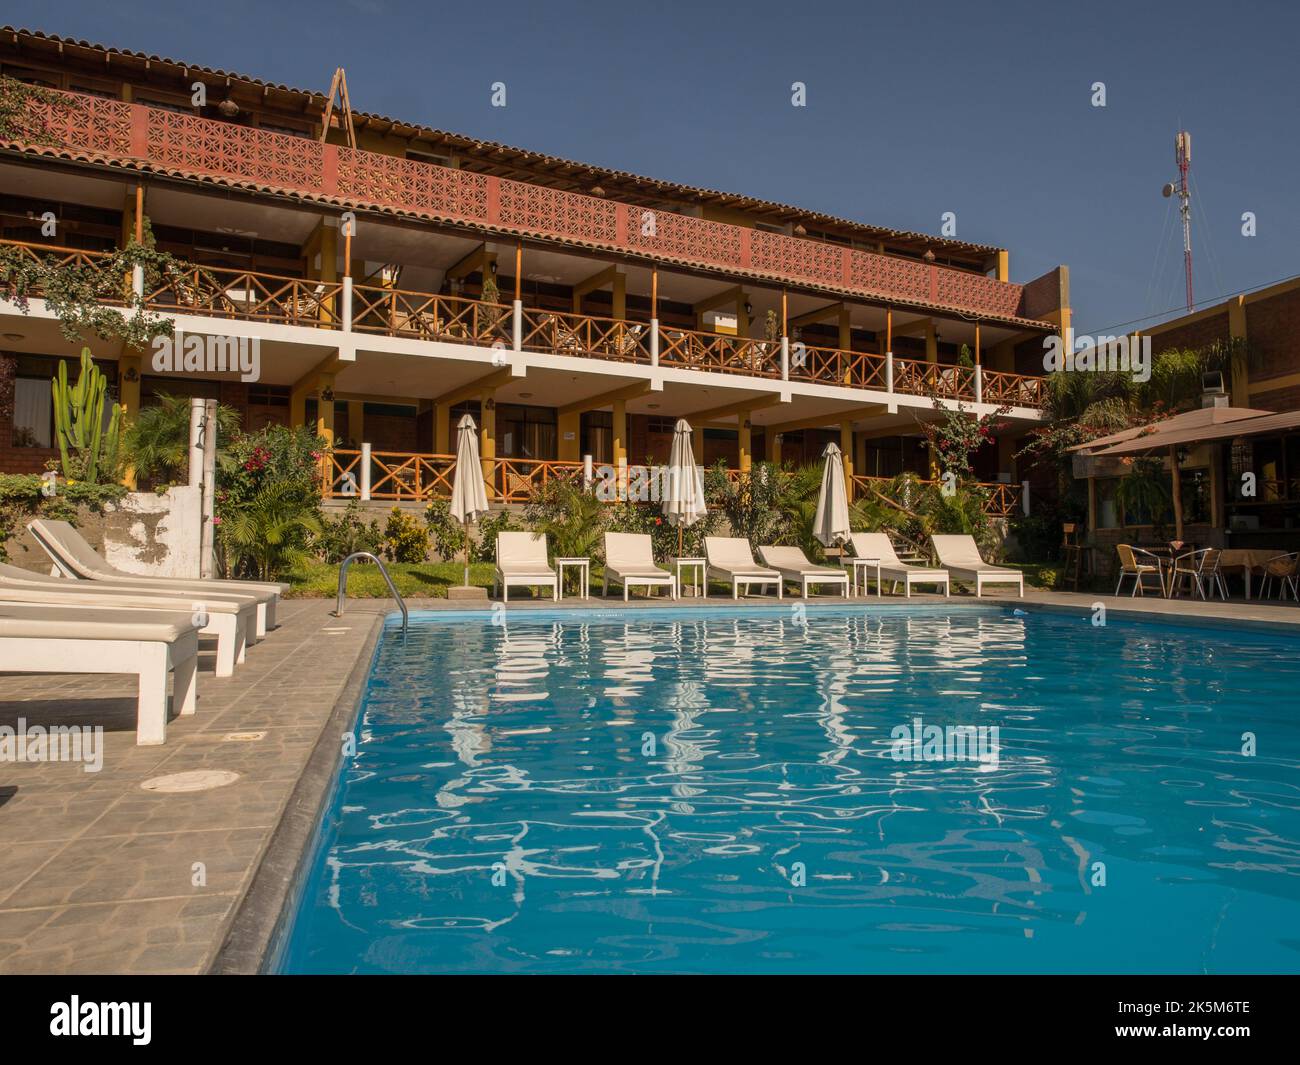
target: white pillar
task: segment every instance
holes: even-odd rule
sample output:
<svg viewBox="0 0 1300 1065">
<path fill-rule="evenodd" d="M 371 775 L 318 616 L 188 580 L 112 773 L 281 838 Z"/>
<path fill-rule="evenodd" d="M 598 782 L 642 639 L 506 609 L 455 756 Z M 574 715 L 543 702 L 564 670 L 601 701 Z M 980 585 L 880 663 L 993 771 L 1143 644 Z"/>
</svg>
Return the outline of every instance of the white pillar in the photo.
<svg viewBox="0 0 1300 1065">
<path fill-rule="evenodd" d="M 975 397 L 977 403 L 983 403 L 983 397 L 982 366 L 977 364 L 975 367 Z"/>
<path fill-rule="evenodd" d="M 188 477 L 189 487 L 201 487 L 203 477 L 203 454 L 204 400 L 200 398 L 192 398 L 190 408 L 189 456 Z"/>
<path fill-rule="evenodd" d="M 202 479 L 202 529 L 200 551 L 200 578 L 211 578 L 214 574 L 214 513 L 217 436 L 217 400 L 203 400 L 203 417 L 204 421 Z"/>
<path fill-rule="evenodd" d="M 1030 482 L 1027 480 L 1022 480 L 1022 507 L 1023 513 L 1026 517 L 1030 515 Z"/>
<path fill-rule="evenodd" d="M 342 308 L 341 323 L 342 331 L 351 333 L 353 325 L 353 280 L 350 275 L 344 277 L 342 281 Z"/>
<path fill-rule="evenodd" d="M 886 352 L 886 391 L 890 393 L 894 392 L 894 378 L 893 355 L 892 351 Z"/>
<path fill-rule="evenodd" d="M 653 317 L 650 322 L 650 362 L 651 366 L 659 366 L 659 342 L 660 338 L 659 329 L 659 320 Z"/>
<path fill-rule="evenodd" d="M 371 497 L 371 484 L 372 480 L 371 469 L 371 444 L 364 441 L 361 445 L 360 466 L 360 501 L 369 501 Z"/>
<path fill-rule="evenodd" d="M 789 336 L 781 336 L 781 378 L 784 382 L 789 380 L 790 360 L 789 358 L 790 352 Z"/>
<path fill-rule="evenodd" d="M 584 490 L 589 489 L 594 479 L 593 458 L 590 454 L 583 455 L 583 472 Z"/>
<path fill-rule="evenodd" d="M 512 300 L 512 348 L 515 353 L 519 353 L 522 349 L 522 317 L 523 305 L 521 300 Z"/>
</svg>

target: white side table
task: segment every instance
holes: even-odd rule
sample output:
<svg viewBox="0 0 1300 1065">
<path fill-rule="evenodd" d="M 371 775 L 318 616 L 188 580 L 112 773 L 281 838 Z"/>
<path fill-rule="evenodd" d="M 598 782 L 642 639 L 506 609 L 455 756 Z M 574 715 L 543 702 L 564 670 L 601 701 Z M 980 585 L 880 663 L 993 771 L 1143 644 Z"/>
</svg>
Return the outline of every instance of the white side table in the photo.
<svg viewBox="0 0 1300 1065">
<path fill-rule="evenodd" d="M 564 572 L 566 568 L 573 568 L 578 570 L 580 593 L 580 598 L 589 599 L 590 571 L 590 559 L 583 557 L 556 557 L 555 562 L 557 578 L 557 597 L 561 600 L 564 596 Z"/>
<path fill-rule="evenodd" d="M 847 567 L 851 567 L 852 577 L 852 594 L 856 597 L 858 593 L 859 581 L 861 582 L 864 597 L 867 593 L 867 576 L 865 570 L 874 569 L 877 588 L 877 596 L 881 598 L 882 592 L 880 569 L 881 563 L 879 559 L 850 556 L 843 556 L 840 562 Z"/>
<path fill-rule="evenodd" d="M 679 594 L 684 593 L 683 574 L 683 569 L 693 569 L 698 577 L 692 580 L 691 586 L 698 596 L 707 598 L 708 594 L 707 585 L 707 559 L 700 557 L 679 557 L 674 560 Z"/>
</svg>

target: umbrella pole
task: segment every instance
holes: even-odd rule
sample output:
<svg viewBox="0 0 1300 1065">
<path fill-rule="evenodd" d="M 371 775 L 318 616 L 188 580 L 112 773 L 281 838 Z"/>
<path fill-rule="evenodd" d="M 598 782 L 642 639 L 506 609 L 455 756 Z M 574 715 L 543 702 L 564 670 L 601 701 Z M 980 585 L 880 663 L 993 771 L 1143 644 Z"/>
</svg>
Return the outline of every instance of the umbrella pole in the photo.
<svg viewBox="0 0 1300 1065">
<path fill-rule="evenodd" d="M 464 587 L 469 588 L 469 570 L 470 548 L 470 543 L 468 530 L 469 522 L 465 522 L 465 550 L 464 573 Z"/>
<path fill-rule="evenodd" d="M 681 557 L 683 550 L 684 526 L 680 525 L 678 527 L 679 533 L 678 556 Z"/>
</svg>

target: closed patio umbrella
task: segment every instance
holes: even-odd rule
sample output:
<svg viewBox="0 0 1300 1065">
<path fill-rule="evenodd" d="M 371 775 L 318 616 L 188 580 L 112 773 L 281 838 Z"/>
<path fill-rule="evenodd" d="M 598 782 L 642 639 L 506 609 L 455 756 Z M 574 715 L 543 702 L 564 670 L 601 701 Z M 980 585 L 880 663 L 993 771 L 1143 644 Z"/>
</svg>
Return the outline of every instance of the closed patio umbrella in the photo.
<svg viewBox="0 0 1300 1065">
<path fill-rule="evenodd" d="M 451 516 L 465 525 L 465 553 L 464 586 L 468 588 L 469 554 L 469 540 L 468 527 L 489 509 L 477 439 L 477 426 L 472 416 L 464 414 L 458 424 L 458 437 L 450 509 Z"/>
<path fill-rule="evenodd" d="M 679 557 L 683 548 L 684 528 L 703 518 L 707 512 L 702 474 L 695 460 L 692 441 L 693 429 L 685 419 L 679 419 L 675 425 L 663 496 L 662 511 L 669 524 L 677 527 L 679 534 Z"/>
<path fill-rule="evenodd" d="M 829 442 L 823 452 L 825 463 L 812 532 L 822 544 L 829 547 L 847 540 L 851 532 L 842 456 L 839 446 Z"/>
</svg>

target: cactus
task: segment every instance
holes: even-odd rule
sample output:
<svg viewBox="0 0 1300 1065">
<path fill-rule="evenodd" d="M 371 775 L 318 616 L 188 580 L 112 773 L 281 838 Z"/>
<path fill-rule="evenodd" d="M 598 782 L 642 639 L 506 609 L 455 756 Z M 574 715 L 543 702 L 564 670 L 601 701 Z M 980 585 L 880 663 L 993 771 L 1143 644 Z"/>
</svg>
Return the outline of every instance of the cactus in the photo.
<svg viewBox="0 0 1300 1065">
<path fill-rule="evenodd" d="M 94 364 L 88 348 L 82 348 L 79 376 L 75 387 L 68 386 L 66 362 L 60 363 L 52 388 L 55 428 L 64 477 L 97 483 L 101 474 L 108 479 L 114 479 L 117 470 L 121 424 L 121 408 L 112 404 L 107 428 L 104 424 L 104 408 L 107 386 L 106 379 Z"/>
</svg>

